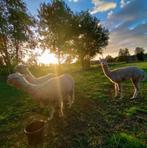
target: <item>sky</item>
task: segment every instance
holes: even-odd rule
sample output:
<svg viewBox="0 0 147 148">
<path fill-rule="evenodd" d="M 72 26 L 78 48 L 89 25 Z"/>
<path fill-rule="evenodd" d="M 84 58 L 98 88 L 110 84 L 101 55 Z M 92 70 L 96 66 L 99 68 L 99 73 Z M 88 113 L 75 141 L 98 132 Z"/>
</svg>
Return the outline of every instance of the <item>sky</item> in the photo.
<svg viewBox="0 0 147 148">
<path fill-rule="evenodd" d="M 104 50 L 104 55 L 108 55 L 117 56 L 120 48 L 127 48 L 129 49 L 131 54 L 133 54 L 136 47 L 142 47 L 146 50 L 144 51 L 147 52 L 147 0 L 65 0 L 66 4 L 70 7 L 72 11 L 77 12 L 79 12 L 83 10 L 89 10 L 90 14 L 97 17 L 100 21 L 102 25 L 108 29 L 110 33 L 110 37 L 109 44 Z M 32 15 L 37 16 L 37 10 L 42 2 L 46 2 L 47 3 L 51 1 L 49 0 L 23 0 L 26 2 L 28 10 Z"/>
</svg>

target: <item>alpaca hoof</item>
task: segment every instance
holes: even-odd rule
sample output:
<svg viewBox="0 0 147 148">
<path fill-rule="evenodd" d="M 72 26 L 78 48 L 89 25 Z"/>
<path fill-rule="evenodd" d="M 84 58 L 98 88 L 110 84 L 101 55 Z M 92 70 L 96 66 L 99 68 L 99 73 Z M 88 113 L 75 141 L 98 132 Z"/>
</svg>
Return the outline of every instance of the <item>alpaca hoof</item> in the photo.
<svg viewBox="0 0 147 148">
<path fill-rule="evenodd" d="M 133 100 L 137 98 L 138 97 L 131 97 L 130 100 Z"/>
<path fill-rule="evenodd" d="M 140 96 L 135 96 L 137 97 L 133 97 L 129 98 L 132 100 L 137 99 L 142 99 L 142 97 Z"/>
<path fill-rule="evenodd" d="M 131 97 L 130 100 L 133 100 L 140 99 L 140 97 Z"/>
</svg>

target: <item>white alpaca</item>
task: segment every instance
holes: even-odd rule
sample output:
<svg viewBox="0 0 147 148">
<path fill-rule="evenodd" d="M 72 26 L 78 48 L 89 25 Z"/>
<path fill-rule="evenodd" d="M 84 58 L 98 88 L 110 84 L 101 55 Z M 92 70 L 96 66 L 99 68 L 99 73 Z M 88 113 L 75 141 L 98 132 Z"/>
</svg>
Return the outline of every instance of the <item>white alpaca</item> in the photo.
<svg viewBox="0 0 147 148">
<path fill-rule="evenodd" d="M 8 76 L 7 82 L 8 84 L 17 88 L 23 89 L 25 91 L 31 96 L 33 100 L 37 101 L 39 103 L 44 106 L 50 106 L 51 108 L 51 114 L 49 119 L 50 121 L 53 117 L 55 111 L 55 107 L 59 112 L 59 116 L 63 116 L 63 101 L 68 101 L 69 105 L 70 108 L 74 101 L 74 81 L 70 75 L 66 74 L 64 74 L 60 76 L 52 78 L 45 82 L 40 84 L 33 84 L 28 81 L 24 78 L 22 74 L 18 73 L 13 73 Z"/>
<path fill-rule="evenodd" d="M 25 78 L 31 83 L 35 84 L 39 84 L 46 81 L 51 78 L 55 77 L 55 74 L 51 73 L 48 74 L 44 76 L 42 76 L 38 78 L 37 78 L 31 73 L 26 65 L 21 64 L 17 65 L 14 69 L 15 71 L 20 73 L 23 74 L 24 74 Z"/>
<path fill-rule="evenodd" d="M 113 70 L 109 70 L 109 69 L 106 59 L 101 59 L 100 57 L 100 63 L 103 71 L 106 77 L 113 83 L 114 83 L 115 87 L 115 97 L 118 97 L 120 94 L 120 99 L 123 98 L 122 92 L 121 83 L 122 82 L 125 80 L 129 80 L 129 78 L 132 82 L 135 90 L 134 89 L 134 93 L 131 99 L 133 99 L 139 97 L 140 89 L 140 82 L 144 80 L 145 80 L 145 72 L 142 70 L 136 67 L 125 67 Z"/>
</svg>

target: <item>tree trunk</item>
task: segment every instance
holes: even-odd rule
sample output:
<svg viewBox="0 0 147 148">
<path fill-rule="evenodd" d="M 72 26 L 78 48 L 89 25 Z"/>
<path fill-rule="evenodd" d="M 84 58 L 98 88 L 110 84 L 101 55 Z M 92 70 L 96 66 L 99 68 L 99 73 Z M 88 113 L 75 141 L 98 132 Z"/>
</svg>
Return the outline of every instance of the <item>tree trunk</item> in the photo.
<svg viewBox="0 0 147 148">
<path fill-rule="evenodd" d="M 19 53 L 20 52 L 20 48 L 19 43 L 16 39 L 15 43 L 16 55 L 16 64 L 17 64 L 21 61 L 21 57 Z"/>
<path fill-rule="evenodd" d="M 85 69 L 89 69 L 90 67 L 90 59 L 86 59 L 85 62 Z"/>
<path fill-rule="evenodd" d="M 20 62 L 19 61 L 19 47 L 18 43 L 15 43 L 16 53 L 16 63 Z"/>
<path fill-rule="evenodd" d="M 2 36 L 1 40 L 2 38 L 1 42 L 2 40 L 0 47 L 0 52 L 2 59 L 4 65 L 2 66 L 5 66 L 6 70 L 5 71 L 5 75 L 6 75 L 12 72 L 12 68 L 10 58 L 10 56 L 7 49 L 7 42 L 6 38 L 3 38 Z"/>
<path fill-rule="evenodd" d="M 83 71 L 84 69 L 84 57 L 82 56 L 80 56 L 80 60 Z"/>
<path fill-rule="evenodd" d="M 90 58 L 88 58 L 84 59 L 84 56 L 80 56 L 81 64 L 83 70 L 85 70 L 90 68 Z"/>
<path fill-rule="evenodd" d="M 3 43 L 1 51 L 3 59 L 7 67 L 11 67 L 11 63 L 9 54 L 7 48 L 7 42 L 6 37 L 2 37 L 2 43 Z"/>
</svg>

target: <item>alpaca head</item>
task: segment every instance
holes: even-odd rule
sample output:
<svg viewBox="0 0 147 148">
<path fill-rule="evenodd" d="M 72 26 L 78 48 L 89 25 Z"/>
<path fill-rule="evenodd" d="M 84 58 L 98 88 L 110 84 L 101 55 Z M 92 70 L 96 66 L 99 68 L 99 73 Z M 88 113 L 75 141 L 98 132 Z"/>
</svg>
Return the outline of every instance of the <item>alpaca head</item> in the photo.
<svg viewBox="0 0 147 148">
<path fill-rule="evenodd" d="M 101 65 L 108 66 L 107 60 L 104 58 L 103 59 L 99 58 L 99 61 Z"/>
<path fill-rule="evenodd" d="M 18 72 L 22 74 L 28 74 L 28 69 L 26 65 L 22 64 L 19 64 L 14 68 L 15 72 Z"/>
<path fill-rule="evenodd" d="M 10 86 L 15 86 L 17 88 L 21 88 L 21 84 L 23 79 L 24 79 L 23 75 L 17 72 L 16 73 L 10 74 L 7 79 L 7 84 L 12 85 Z"/>
</svg>

